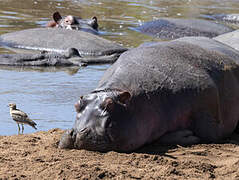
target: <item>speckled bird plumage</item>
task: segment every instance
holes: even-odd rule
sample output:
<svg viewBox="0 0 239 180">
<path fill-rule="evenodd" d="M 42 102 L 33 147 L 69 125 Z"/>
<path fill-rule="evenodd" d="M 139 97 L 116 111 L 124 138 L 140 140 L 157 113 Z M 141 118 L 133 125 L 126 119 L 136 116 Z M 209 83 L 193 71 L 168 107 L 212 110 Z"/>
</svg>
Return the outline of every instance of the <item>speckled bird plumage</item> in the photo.
<svg viewBox="0 0 239 180">
<path fill-rule="evenodd" d="M 18 125 L 18 129 L 19 129 L 18 133 L 20 133 L 20 128 L 19 124 L 23 125 L 22 126 L 22 134 L 24 130 L 23 124 L 26 124 L 31 126 L 35 129 L 38 129 L 35 127 L 37 124 L 35 122 L 30 119 L 26 113 L 16 108 L 16 104 L 14 103 L 9 103 L 9 105 L 8 105 L 10 108 L 10 114 L 12 118 Z"/>
</svg>

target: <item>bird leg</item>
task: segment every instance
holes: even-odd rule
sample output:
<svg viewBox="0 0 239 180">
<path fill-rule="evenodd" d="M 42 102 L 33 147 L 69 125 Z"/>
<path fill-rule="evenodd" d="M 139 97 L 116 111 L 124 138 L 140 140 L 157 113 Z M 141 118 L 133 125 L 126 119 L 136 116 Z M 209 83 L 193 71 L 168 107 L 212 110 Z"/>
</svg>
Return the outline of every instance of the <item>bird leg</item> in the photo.
<svg viewBox="0 0 239 180">
<path fill-rule="evenodd" d="M 20 129 L 21 131 L 19 124 L 17 122 L 18 128 L 18 136 L 20 133 Z"/>
<path fill-rule="evenodd" d="M 24 125 L 22 123 L 22 135 L 24 130 Z"/>
</svg>

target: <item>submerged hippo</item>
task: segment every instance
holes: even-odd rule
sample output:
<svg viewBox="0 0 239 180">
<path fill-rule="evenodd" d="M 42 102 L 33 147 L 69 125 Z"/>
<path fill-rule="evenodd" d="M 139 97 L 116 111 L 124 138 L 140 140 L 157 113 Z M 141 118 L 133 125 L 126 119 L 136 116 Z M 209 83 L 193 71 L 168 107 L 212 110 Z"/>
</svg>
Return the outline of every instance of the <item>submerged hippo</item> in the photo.
<svg viewBox="0 0 239 180">
<path fill-rule="evenodd" d="M 35 29 L 30 29 L 14 32 L 4 34 L 0 36 L 0 45 L 7 47 L 18 49 L 38 50 L 41 51 L 57 52 L 58 54 L 57 58 L 61 58 L 65 56 L 64 54 L 69 48 L 75 48 L 78 52 L 80 59 L 79 63 L 82 62 L 90 64 L 91 63 L 112 63 L 118 59 L 119 55 L 127 49 L 118 44 L 89 33 L 80 31 L 74 31 L 58 28 L 37 28 Z M 4 64 L 6 65 L 8 61 L 10 65 L 16 61 L 20 61 L 23 60 L 22 63 L 28 59 L 33 59 L 38 55 L 19 55 L 14 55 L 6 57 L 5 55 L 0 55 L 0 64 Z M 49 56 L 45 56 L 41 55 L 42 58 L 46 57 L 49 61 Z M 33 62 L 32 65 L 38 64 Z M 50 57 L 55 57 L 54 55 Z M 63 53 L 61 56 L 60 53 Z M 9 61 L 6 59 L 9 58 Z"/>
<path fill-rule="evenodd" d="M 200 36 L 209 37 L 211 38 L 219 35 L 222 34 L 233 31 L 233 29 L 224 25 L 209 21 L 197 19 L 184 19 L 166 18 L 162 18 L 157 20 L 156 20 L 144 23 L 144 24 L 140 26 L 135 28 L 130 28 L 132 29 L 142 33 L 162 39 L 167 39 L 165 40 L 180 38 L 180 37 L 191 36 Z"/>
<path fill-rule="evenodd" d="M 202 18 L 213 20 L 225 22 L 236 24 L 238 24 L 239 22 L 239 14 L 213 14 L 211 15 L 201 15 L 201 17 L 204 17 Z"/>
<path fill-rule="evenodd" d="M 85 66 L 88 64 L 93 63 L 91 62 L 86 60 L 79 55 L 78 51 L 74 48 L 69 48 L 63 53 L 57 53 L 53 52 L 51 53 L 43 51 L 37 54 L 28 54 L 30 53 L 22 54 L 24 53 L 16 54 L 0 54 L 0 65 L 21 66 L 71 66 Z"/>
<path fill-rule="evenodd" d="M 185 37 L 173 41 L 156 43 L 151 45 L 144 45 L 126 52 L 122 54 L 118 60 L 108 69 L 100 81 L 98 86 L 94 91 L 87 95 L 81 97 L 75 105 L 77 116 L 74 127 L 66 132 L 62 137 L 59 144 L 59 148 L 73 148 L 103 151 L 132 151 L 157 139 L 162 142 L 170 143 L 191 144 L 197 143 L 201 141 L 208 142 L 215 142 L 230 135 L 236 127 L 239 119 L 239 52 L 215 40 L 204 37 Z"/>
<path fill-rule="evenodd" d="M 92 33 L 93 34 L 98 34 L 98 24 L 97 19 L 95 16 L 90 19 L 86 19 L 86 20 L 75 17 L 76 16 L 69 15 L 65 17 L 62 17 L 59 12 L 55 12 L 53 15 L 53 20 L 55 21 L 50 21 L 47 25 L 47 27 L 52 27 L 63 28 L 73 30 L 79 30 Z"/>
</svg>

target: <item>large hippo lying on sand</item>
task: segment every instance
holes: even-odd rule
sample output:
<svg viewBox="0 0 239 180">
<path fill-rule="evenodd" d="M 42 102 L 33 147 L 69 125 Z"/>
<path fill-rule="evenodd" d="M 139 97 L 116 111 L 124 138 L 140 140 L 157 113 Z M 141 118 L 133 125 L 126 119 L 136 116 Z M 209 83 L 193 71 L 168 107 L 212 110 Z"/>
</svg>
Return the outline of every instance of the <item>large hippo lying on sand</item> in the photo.
<svg viewBox="0 0 239 180">
<path fill-rule="evenodd" d="M 100 81 L 98 87 L 88 95 L 82 96 L 75 106 L 77 112 L 77 116 L 74 127 L 66 132 L 62 137 L 59 144 L 59 148 L 73 148 L 103 151 L 115 150 L 116 151 L 131 151 L 151 142 L 158 139 L 163 142 L 169 143 L 192 144 L 200 142 L 215 142 L 230 135 L 237 126 L 239 118 L 239 52 L 215 40 L 203 37 L 187 37 L 168 42 L 161 42 L 150 45 L 144 45 L 126 52 L 108 69 Z"/>
<path fill-rule="evenodd" d="M 4 55 L 0 55 L 0 64 L 9 65 L 18 64 L 19 62 L 23 62 L 27 61 L 27 65 L 39 65 L 44 64 L 46 60 L 50 61 L 52 59 L 48 57 L 54 57 L 54 61 L 58 58 L 59 63 L 65 56 L 66 51 L 70 48 L 75 48 L 78 52 L 80 59 L 78 65 L 82 62 L 90 64 L 91 63 L 112 63 L 118 59 L 119 55 L 127 49 L 118 44 L 89 33 L 80 31 L 70 30 L 55 28 L 37 28 L 35 29 L 31 29 L 8 33 L 0 36 L 0 45 L 16 49 L 23 49 L 45 51 L 54 52 L 58 53 L 57 57 L 53 55 L 49 56 L 40 55 L 31 54 L 33 55 L 17 54 L 9 56 Z M 41 59 L 35 58 L 40 56 Z M 36 59 L 37 63 L 32 60 Z"/>
<path fill-rule="evenodd" d="M 160 18 L 160 19 L 144 23 L 144 24 L 140 26 L 135 28 L 130 28 L 132 29 L 142 33 L 162 39 L 167 39 L 165 40 L 180 38 L 180 37 L 191 36 L 200 36 L 209 37 L 211 38 L 219 35 L 222 34 L 233 31 L 233 29 L 224 25 L 209 21 L 198 19 L 185 19 L 165 18 Z"/>
</svg>

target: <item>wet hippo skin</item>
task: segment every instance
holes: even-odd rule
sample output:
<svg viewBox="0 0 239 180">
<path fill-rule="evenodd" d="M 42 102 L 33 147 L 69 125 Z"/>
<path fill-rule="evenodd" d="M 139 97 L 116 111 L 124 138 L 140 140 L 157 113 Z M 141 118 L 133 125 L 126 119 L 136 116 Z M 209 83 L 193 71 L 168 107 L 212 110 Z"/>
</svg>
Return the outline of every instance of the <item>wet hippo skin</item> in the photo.
<svg viewBox="0 0 239 180">
<path fill-rule="evenodd" d="M 0 36 L 0 45 L 18 49 L 24 49 L 46 51 L 53 52 L 62 53 L 66 52 L 68 48 L 75 48 L 78 52 L 82 62 L 87 63 L 112 63 L 118 59 L 119 55 L 123 52 L 127 50 L 127 49 L 118 44 L 89 33 L 80 31 L 71 30 L 55 28 L 38 28 L 34 29 L 30 29 L 14 32 L 4 34 Z"/>
<path fill-rule="evenodd" d="M 233 31 L 233 29 L 224 25 L 213 22 L 199 19 L 186 19 L 166 18 L 160 18 L 160 19 L 144 23 L 144 24 L 140 26 L 135 28 L 130 28 L 132 29 L 142 33 L 162 39 L 170 40 L 171 39 L 176 39 L 181 37 L 190 36 L 200 36 L 209 37 L 211 38 L 219 35 L 222 34 Z"/>
<path fill-rule="evenodd" d="M 122 152 L 135 150 L 140 147 L 153 141 L 158 140 L 164 143 L 187 144 L 194 144 L 200 142 L 216 142 L 231 135 L 238 123 L 239 117 L 239 65 L 239 52 L 234 49 L 215 40 L 204 37 L 185 37 L 173 41 L 142 45 L 140 47 L 129 50 L 122 54 L 119 58 L 105 73 L 101 79 L 96 89 L 90 93 L 81 97 L 75 105 L 77 114 L 75 123 L 72 129 L 67 131 L 62 137 L 59 144 L 59 148 L 70 148 L 85 149 L 99 151 L 109 151 L 113 150 Z"/>
<path fill-rule="evenodd" d="M 62 17 L 60 13 L 59 12 L 55 12 L 54 14 L 53 12 L 53 21 L 50 21 L 47 25 L 47 27 L 60 28 L 62 28 L 72 30 L 79 30 L 87 32 L 98 35 L 98 26 L 97 17 L 95 17 L 95 16 L 90 19 L 81 19 L 81 18 L 70 15 L 66 16 L 67 17 Z"/>
</svg>

